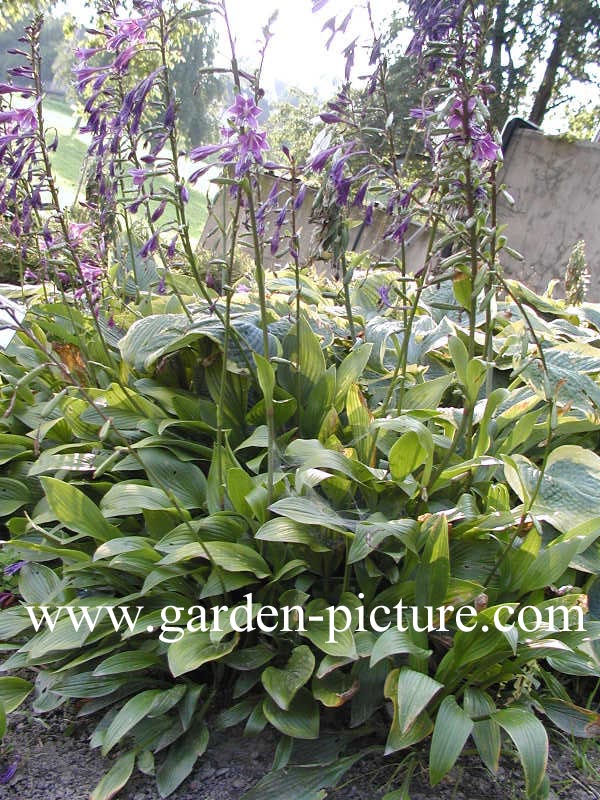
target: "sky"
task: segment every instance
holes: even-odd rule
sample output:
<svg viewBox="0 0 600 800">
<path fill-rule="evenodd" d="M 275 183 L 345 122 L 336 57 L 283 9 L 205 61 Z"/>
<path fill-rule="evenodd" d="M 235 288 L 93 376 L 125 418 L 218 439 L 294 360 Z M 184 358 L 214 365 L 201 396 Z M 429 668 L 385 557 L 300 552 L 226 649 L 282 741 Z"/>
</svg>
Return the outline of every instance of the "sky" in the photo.
<svg viewBox="0 0 600 800">
<path fill-rule="evenodd" d="M 266 52 L 262 83 L 268 94 L 272 95 L 278 82 L 294 86 L 327 98 L 343 79 L 344 59 L 341 53 L 344 44 L 368 30 L 368 20 L 361 0 L 353 3 L 348 0 L 330 0 L 320 12 L 312 14 L 312 0 L 227 0 L 227 7 L 235 39 L 238 58 L 242 66 L 252 71 L 257 67 L 259 44 L 263 28 L 276 10 L 278 15 L 272 26 L 273 35 Z M 354 11 L 346 32 L 334 41 L 329 50 L 325 48 L 328 32 L 322 30 L 324 23 L 336 13 L 340 22 L 352 6 Z M 375 25 L 381 28 L 385 23 L 385 19 L 398 4 L 398 0 L 372 0 Z M 230 58 L 230 52 L 221 21 L 219 20 L 221 64 L 228 65 Z M 81 20 L 87 13 L 80 0 L 64 0 L 65 8 Z M 360 72 L 360 56 L 357 52 L 357 71 Z"/>
</svg>

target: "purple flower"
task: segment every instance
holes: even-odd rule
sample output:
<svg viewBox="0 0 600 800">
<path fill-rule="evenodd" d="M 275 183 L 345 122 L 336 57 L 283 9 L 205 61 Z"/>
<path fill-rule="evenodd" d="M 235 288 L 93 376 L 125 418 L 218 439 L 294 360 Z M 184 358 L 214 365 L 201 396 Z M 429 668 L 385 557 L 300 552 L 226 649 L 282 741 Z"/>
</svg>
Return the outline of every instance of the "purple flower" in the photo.
<svg viewBox="0 0 600 800">
<path fill-rule="evenodd" d="M 365 213 L 364 220 L 365 225 L 371 225 L 373 220 L 373 216 L 374 208 L 373 204 L 369 204 L 366 209 Z"/>
<path fill-rule="evenodd" d="M 163 214 L 165 210 L 166 206 L 166 200 L 162 200 L 152 214 L 150 219 L 152 223 L 156 222 Z"/>
<path fill-rule="evenodd" d="M 249 130 L 239 134 L 239 139 L 238 168 L 236 168 L 237 175 L 245 171 L 240 165 L 246 164 L 249 158 L 258 163 L 262 163 L 262 153 L 269 149 L 266 137 L 266 131 Z"/>
<path fill-rule="evenodd" d="M 119 54 L 115 59 L 112 65 L 116 72 L 121 75 L 125 73 L 128 67 L 130 62 L 137 52 L 137 48 L 133 45 L 120 52 Z"/>
<path fill-rule="evenodd" d="M 385 238 L 392 239 L 400 243 L 402 243 L 410 225 L 411 218 L 408 216 L 403 219 L 397 224 L 393 225 L 386 233 Z"/>
<path fill-rule="evenodd" d="M 189 154 L 190 159 L 195 162 L 204 160 L 208 157 L 223 150 L 224 145 L 218 145 L 205 145 L 197 147 L 191 150 Z"/>
<path fill-rule="evenodd" d="M 152 254 L 157 251 L 159 243 L 159 235 L 156 231 L 151 237 L 144 245 L 139 252 L 140 257 L 144 259 L 148 258 Z"/>
<path fill-rule="evenodd" d="M 501 155 L 501 147 L 497 144 L 489 133 L 482 131 L 480 135 L 472 137 L 473 158 L 480 164 L 486 161 L 496 161 Z"/>
<path fill-rule="evenodd" d="M 306 194 L 307 190 L 307 186 L 304 182 L 300 188 L 296 197 L 294 201 L 294 209 L 297 210 L 301 207 L 304 201 Z"/>
<path fill-rule="evenodd" d="M 188 188 L 184 185 L 182 184 L 180 188 L 180 195 L 181 201 L 186 205 L 189 201 L 190 197 Z"/>
<path fill-rule="evenodd" d="M 167 294 L 166 293 L 166 282 L 165 277 L 166 276 L 162 275 L 159 281 L 157 288 L 157 293 L 161 295 Z"/>
<path fill-rule="evenodd" d="M 83 239 L 83 235 L 92 227 L 92 223 L 83 223 L 69 222 L 68 227 L 68 231 L 69 239 L 72 244 L 77 245 L 81 243 Z"/>
<path fill-rule="evenodd" d="M 369 184 L 368 180 L 363 182 L 363 183 L 359 188 L 354 198 L 352 205 L 356 207 L 361 206 L 364 202 L 364 201 Z"/>
<path fill-rule="evenodd" d="M 308 165 L 311 170 L 315 172 L 320 172 L 324 167 L 328 159 L 339 149 L 340 145 L 335 145 L 326 148 L 317 153 L 309 160 Z"/>
<path fill-rule="evenodd" d="M 473 97 L 469 97 L 466 104 L 466 116 L 465 113 L 465 103 L 461 98 L 457 98 L 452 105 L 452 112 L 450 116 L 447 120 L 447 125 L 453 130 L 466 129 L 470 132 L 470 121 L 476 105 L 476 99 Z"/>
<path fill-rule="evenodd" d="M 8 608 L 17 604 L 18 598 L 12 592 L 8 591 L 0 591 L 0 609 L 4 609 Z M 5 781 L 2 780 L 2 776 L 0 776 L 0 784 L 3 782 L 8 782 L 12 776 L 12 775 Z"/>
<path fill-rule="evenodd" d="M 131 174 L 133 184 L 135 187 L 139 187 L 143 186 L 145 180 L 148 176 L 148 172 L 141 168 L 134 168 L 127 171 L 130 176 Z"/>
<path fill-rule="evenodd" d="M 176 250 L 176 245 L 178 238 L 177 233 L 172 239 L 167 248 L 166 253 L 168 258 L 172 260 L 175 256 Z"/>
<path fill-rule="evenodd" d="M 74 56 L 77 61 L 85 61 L 102 50 L 103 49 L 98 47 L 92 48 L 77 47 L 74 51 Z"/>
<path fill-rule="evenodd" d="M 424 121 L 435 113 L 432 109 L 430 109 L 419 107 L 421 108 L 411 108 L 409 111 L 409 116 L 420 121 Z"/>
<path fill-rule="evenodd" d="M 343 121 L 341 117 L 337 114 L 329 112 L 324 112 L 319 115 L 320 119 L 327 124 L 334 124 Z"/>
<path fill-rule="evenodd" d="M 26 565 L 27 561 L 23 560 L 20 560 L 4 567 L 3 574 L 8 577 L 12 576 L 16 574 Z"/>
<path fill-rule="evenodd" d="M 128 42 L 132 44 L 140 43 L 146 41 L 146 32 L 151 19 L 137 18 L 139 19 L 123 19 L 114 21 L 115 29 L 111 30 L 107 28 L 107 35 L 106 48 L 110 50 L 118 50 L 124 43 Z"/>
<path fill-rule="evenodd" d="M 28 108 L 22 108 L 5 111 L 0 111 L 0 124 L 11 127 L 11 133 L 16 134 L 24 134 L 31 133 L 37 130 L 38 126 L 36 111 L 38 102 Z"/>
<path fill-rule="evenodd" d="M 384 285 L 383 285 L 378 288 L 379 301 L 381 305 L 388 308 L 392 308 L 392 303 L 390 299 L 389 292 L 389 287 Z"/>
<path fill-rule="evenodd" d="M 226 112 L 236 126 L 241 127 L 247 127 L 256 130 L 258 126 L 257 120 L 262 112 L 251 97 L 245 97 L 238 93 L 233 104 Z"/>
<path fill-rule="evenodd" d="M 20 86 L 15 86 L 11 84 L 4 83 L 0 83 L 0 94 L 18 94 L 23 97 L 27 98 L 35 95 L 35 90 L 32 88 Z"/>
</svg>

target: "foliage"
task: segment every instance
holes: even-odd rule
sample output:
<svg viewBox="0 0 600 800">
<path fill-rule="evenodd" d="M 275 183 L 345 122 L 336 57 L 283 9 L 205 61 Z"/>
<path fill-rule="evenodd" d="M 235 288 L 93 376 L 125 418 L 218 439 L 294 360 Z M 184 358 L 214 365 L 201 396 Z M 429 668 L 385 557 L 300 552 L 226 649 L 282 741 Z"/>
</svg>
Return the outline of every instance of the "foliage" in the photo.
<svg viewBox="0 0 600 800">
<path fill-rule="evenodd" d="M 397 128 L 386 112 L 388 67 L 375 29 L 364 93 L 350 90 L 354 46 L 346 48 L 346 84 L 321 115 L 324 125 L 305 165 L 286 147 L 280 165 L 269 160 L 267 134 L 260 126 L 260 72 L 242 73 L 232 50 L 231 71 L 237 90 L 218 143 L 193 147 L 194 174 L 183 176 L 176 102 L 169 72 L 169 33 L 182 23 L 181 9 L 155 0 L 135 0 L 136 16 L 124 18 L 115 3 L 104 7 L 103 48 L 81 48 L 76 78 L 84 97 L 95 168 L 82 220 L 62 209 L 53 173 L 40 79 L 40 19 L 26 28 L 19 87 L 8 86 L 2 112 L 0 194 L 21 259 L 33 253 L 37 268 L 30 286 L 5 287 L 2 309 L 8 331 L 0 357 L 0 515 L 11 537 L 4 545 L 10 583 L 1 596 L 0 631 L 5 671 L 32 675 L 0 677 L 0 708 L 12 711 L 30 695 L 39 714 L 77 699 L 80 715 L 98 719 L 90 745 L 116 757 L 92 794 L 94 800 L 113 798 L 137 769 L 155 776 L 160 796 L 170 796 L 209 746 L 211 708 L 221 729 L 241 724 L 249 736 L 271 726 L 282 735 L 272 771 L 245 798 L 319 797 L 367 752 L 408 753 L 407 784 L 420 743 L 428 743 L 430 784 L 442 781 L 471 738 L 485 766 L 495 773 L 503 746 L 517 749 L 531 800 L 548 797 L 546 724 L 583 739 L 598 733 L 600 716 L 569 693 L 571 677 L 600 678 L 599 594 L 600 476 L 599 440 L 600 306 L 539 297 L 501 274 L 497 255 L 507 242 L 495 219 L 500 149 L 489 113 L 491 91 L 482 62 L 490 13 L 479 4 L 409 3 L 420 24 L 408 53 L 436 75 L 436 86 L 412 113 L 434 165 L 427 192 L 408 182 L 398 158 Z M 403 253 L 407 231 L 416 219 L 430 234 L 424 269 L 410 275 L 403 255 L 387 265 L 350 252 L 351 211 L 368 224 L 376 201 L 386 210 L 386 232 Z M 225 244 L 220 255 L 193 252 L 189 235 L 189 184 L 213 172 L 231 194 L 231 218 L 221 219 Z M 322 181 L 311 212 L 321 220 L 321 245 L 343 280 L 326 279 L 300 267 L 295 213 L 305 200 L 307 180 Z M 207 629 L 202 618 L 225 604 L 248 623 Z M 266 198 L 258 193 L 263 169 L 290 179 L 291 192 L 281 201 L 277 180 Z M 266 247 L 288 259 L 288 266 L 268 276 L 262 263 Z M 144 78 L 128 66 L 154 59 L 161 65 Z M 270 605 L 278 618 L 268 627 L 251 624 Z M 216 7 L 232 43 L 231 21 L 223 2 Z M 266 231 L 266 209 L 278 209 L 276 230 Z M 573 615 L 574 624 L 554 624 L 560 608 Z M 250 271 L 237 281 L 237 270 L 250 253 Z M 463 606 L 473 606 L 465 631 Z M 347 29 L 333 18 L 333 35 Z"/>
<path fill-rule="evenodd" d="M 291 89 L 287 99 L 279 102 L 270 109 L 268 120 L 266 124 L 272 148 L 277 151 L 281 151 L 282 146 L 287 146 L 296 156 L 299 162 L 305 162 L 309 154 L 316 134 L 314 124 L 317 119 L 321 108 L 312 95 L 299 89 Z"/>
</svg>

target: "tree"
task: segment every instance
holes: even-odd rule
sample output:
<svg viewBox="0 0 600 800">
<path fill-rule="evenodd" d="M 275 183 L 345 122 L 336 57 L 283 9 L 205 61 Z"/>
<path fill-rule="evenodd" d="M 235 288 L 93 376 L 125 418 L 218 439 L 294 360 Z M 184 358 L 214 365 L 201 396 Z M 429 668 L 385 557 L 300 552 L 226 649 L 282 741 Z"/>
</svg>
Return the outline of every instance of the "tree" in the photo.
<svg viewBox="0 0 600 800">
<path fill-rule="evenodd" d="M 176 59 L 171 68 L 172 85 L 181 104 L 179 114 L 179 129 L 189 143 L 197 144 L 210 140 L 215 132 L 218 115 L 215 106 L 222 96 L 224 91 L 223 81 L 214 74 L 208 71 L 213 63 L 216 41 L 216 33 L 207 23 L 196 20 L 186 20 L 185 26 L 175 48 Z"/>
<path fill-rule="evenodd" d="M 281 152 L 282 145 L 287 145 L 298 162 L 302 163 L 308 155 L 317 129 L 311 124 L 311 120 L 317 119 L 322 108 L 315 100 L 315 96 L 296 88 L 291 88 L 287 99 L 273 106 L 266 123 L 270 147 L 275 152 Z"/>
<path fill-rule="evenodd" d="M 35 14 L 46 10 L 54 4 L 54 0 L 2 0 L 2 14 L 0 14 L 0 31 L 10 28 L 13 23 L 25 17 L 32 18 Z"/>
<path fill-rule="evenodd" d="M 548 111 L 570 100 L 573 82 L 593 82 L 592 69 L 600 63 L 600 8 L 595 0 L 500 0 L 495 6 L 490 38 L 490 75 L 498 93 L 489 104 L 496 125 L 502 126 L 511 113 L 526 114 L 533 123 L 541 125 Z"/>
<path fill-rule="evenodd" d="M 45 88 L 56 87 L 58 83 L 65 83 L 55 69 L 55 62 L 68 49 L 63 28 L 65 17 L 54 17 L 48 13 L 42 28 L 40 39 L 43 56 L 42 67 L 42 80 Z M 0 81 L 6 80 L 7 75 L 6 70 L 19 62 L 19 58 L 6 52 L 8 48 L 15 48 L 18 39 L 31 18 L 29 14 L 21 16 L 16 16 L 15 21 L 8 27 L 0 31 Z M 61 86 L 62 91 L 65 86 Z"/>
<path fill-rule="evenodd" d="M 600 5 L 597 0 L 498 0 L 490 6 L 489 46 L 487 56 L 491 82 L 496 88 L 496 95 L 490 98 L 490 109 L 494 123 L 501 128 L 509 116 L 518 113 L 540 126 L 550 110 L 571 101 L 575 83 L 597 83 L 600 63 Z M 414 91 L 419 76 L 414 71 L 412 79 L 399 86 L 400 92 L 393 97 L 397 108 L 405 108 L 407 92 Z M 390 25 L 390 39 L 392 43 L 411 23 L 398 12 Z"/>
</svg>

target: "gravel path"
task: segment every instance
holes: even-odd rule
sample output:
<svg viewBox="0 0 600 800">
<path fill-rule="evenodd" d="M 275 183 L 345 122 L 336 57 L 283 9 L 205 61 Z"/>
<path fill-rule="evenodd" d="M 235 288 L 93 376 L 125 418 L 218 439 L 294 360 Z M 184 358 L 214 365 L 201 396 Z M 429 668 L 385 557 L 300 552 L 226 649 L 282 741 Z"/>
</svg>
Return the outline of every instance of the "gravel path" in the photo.
<svg viewBox="0 0 600 800">
<path fill-rule="evenodd" d="M 19 755 L 19 767 L 10 784 L 0 787 L 0 800 L 85 800 L 110 762 L 88 746 L 89 722 L 81 723 L 68 708 L 39 718 L 28 712 L 13 714 L 0 757 L 0 772 Z M 245 738 L 237 730 L 214 734 L 209 749 L 190 777 L 171 798 L 175 800 L 238 800 L 269 770 L 276 742 L 272 731 L 251 739 Z M 476 757 L 464 756 L 442 784 L 432 789 L 428 786 L 426 774 L 416 773 L 411 789 L 411 800 L 510 800 L 524 797 L 522 774 L 516 759 L 505 758 L 496 779 L 492 778 Z M 554 744 L 551 751 L 549 772 L 553 785 L 551 799 L 600 800 L 600 782 L 591 776 L 600 774 L 600 746 L 594 742 L 590 751 L 591 767 L 583 770 L 575 764 L 570 748 Z M 392 777 L 394 767 L 388 760 L 366 757 L 343 780 L 344 786 L 328 795 L 328 800 L 380 800 L 382 793 L 374 788 Z M 153 781 L 143 775 L 134 779 L 119 796 L 120 800 L 160 800 Z M 279 800 L 297 800 L 296 795 L 282 796 Z"/>
</svg>

